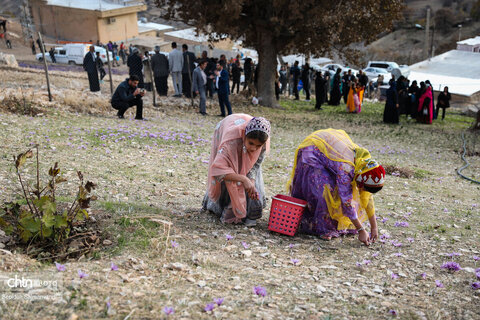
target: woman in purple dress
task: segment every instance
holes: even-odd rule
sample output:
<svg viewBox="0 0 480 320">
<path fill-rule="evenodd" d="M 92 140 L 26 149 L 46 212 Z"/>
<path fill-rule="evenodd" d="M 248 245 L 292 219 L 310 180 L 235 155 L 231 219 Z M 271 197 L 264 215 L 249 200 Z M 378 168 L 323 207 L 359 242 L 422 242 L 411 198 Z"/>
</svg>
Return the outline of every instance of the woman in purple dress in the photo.
<svg viewBox="0 0 480 320">
<path fill-rule="evenodd" d="M 355 144 L 343 130 L 328 129 L 317 131 L 308 136 L 297 149 L 295 156 L 295 162 L 288 186 L 292 196 L 304 200 L 308 203 L 301 221 L 301 230 L 306 233 L 317 235 L 326 240 L 345 234 L 358 232 L 360 241 L 368 245 L 376 240 L 378 236 L 372 193 L 378 192 L 383 187 L 385 171 L 376 161 L 372 159 L 369 152 Z M 371 228 L 371 235 L 367 233 L 362 225 L 368 218 Z"/>
</svg>

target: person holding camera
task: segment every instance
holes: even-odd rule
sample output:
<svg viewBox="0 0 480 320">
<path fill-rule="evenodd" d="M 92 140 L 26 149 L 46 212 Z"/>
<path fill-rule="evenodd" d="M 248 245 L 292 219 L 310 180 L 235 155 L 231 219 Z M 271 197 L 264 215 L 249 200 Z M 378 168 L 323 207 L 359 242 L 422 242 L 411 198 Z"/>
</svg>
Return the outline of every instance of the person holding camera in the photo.
<svg viewBox="0 0 480 320">
<path fill-rule="evenodd" d="M 124 114 L 131 106 L 136 106 L 136 113 L 135 120 L 143 120 L 143 103 L 142 98 L 145 94 L 145 89 L 138 88 L 140 78 L 136 75 L 132 75 L 128 78 L 117 87 L 111 101 L 111 104 L 114 109 L 118 110 L 117 114 L 118 118 L 122 119 L 124 118 Z"/>
</svg>

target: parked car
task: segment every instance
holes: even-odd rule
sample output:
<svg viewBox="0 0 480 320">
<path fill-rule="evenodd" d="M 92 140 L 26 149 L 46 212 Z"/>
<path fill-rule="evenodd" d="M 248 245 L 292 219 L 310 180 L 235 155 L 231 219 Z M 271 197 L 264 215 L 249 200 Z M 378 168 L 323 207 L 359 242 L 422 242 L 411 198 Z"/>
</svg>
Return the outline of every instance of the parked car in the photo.
<svg viewBox="0 0 480 320">
<path fill-rule="evenodd" d="M 388 82 L 391 78 L 391 73 L 390 73 L 384 69 L 380 68 L 368 67 L 362 70 L 368 77 L 370 82 L 371 81 L 376 82 L 378 78 L 378 76 L 382 75 L 384 79 L 384 82 Z"/>
<path fill-rule="evenodd" d="M 55 53 L 55 58 L 57 63 L 73 64 L 82 65 L 85 54 L 89 51 L 90 44 L 71 43 L 73 44 L 66 44 L 61 47 L 57 47 L 54 49 Z M 100 57 L 103 63 L 107 63 L 107 51 L 104 47 L 95 46 L 95 52 L 100 52 Z M 36 55 L 36 60 L 42 61 L 43 57 L 42 52 Z M 45 55 L 48 62 L 51 62 L 51 59 L 48 50 Z M 113 54 L 109 51 L 110 61 L 114 60 L 113 59 Z"/>
<path fill-rule="evenodd" d="M 410 70 L 408 66 L 404 65 L 399 66 L 396 62 L 382 61 L 369 61 L 367 67 L 368 68 L 372 67 L 373 68 L 378 68 L 386 70 L 388 72 L 393 74 L 397 78 L 401 75 L 408 78 L 409 74 L 410 74 Z"/>
<path fill-rule="evenodd" d="M 342 75 L 344 71 L 346 71 L 351 70 L 352 74 L 356 75 L 358 72 L 358 70 L 345 66 L 338 64 L 327 64 L 322 67 L 321 66 L 321 71 L 324 72 L 329 72 L 332 77 L 336 72 L 339 67 L 342 71 Z"/>
</svg>

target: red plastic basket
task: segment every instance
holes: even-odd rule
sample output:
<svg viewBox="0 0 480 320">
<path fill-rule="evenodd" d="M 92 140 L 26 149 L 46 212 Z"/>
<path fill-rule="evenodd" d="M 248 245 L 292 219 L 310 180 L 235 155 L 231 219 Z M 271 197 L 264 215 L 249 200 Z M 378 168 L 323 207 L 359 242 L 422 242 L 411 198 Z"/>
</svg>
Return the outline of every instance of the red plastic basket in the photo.
<svg viewBox="0 0 480 320">
<path fill-rule="evenodd" d="M 268 226 L 268 230 L 291 236 L 294 236 L 297 230 L 307 203 L 307 201 L 279 194 L 272 198 L 272 203 Z"/>
</svg>

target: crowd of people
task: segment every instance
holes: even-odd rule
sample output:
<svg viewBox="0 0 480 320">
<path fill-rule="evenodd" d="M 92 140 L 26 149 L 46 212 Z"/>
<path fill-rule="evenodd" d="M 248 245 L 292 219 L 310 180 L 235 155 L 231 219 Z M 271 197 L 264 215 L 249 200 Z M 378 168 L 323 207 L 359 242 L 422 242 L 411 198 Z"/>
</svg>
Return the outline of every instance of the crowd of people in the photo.
<svg viewBox="0 0 480 320">
<path fill-rule="evenodd" d="M 442 110 L 442 121 L 445 117 L 446 109 L 450 107 L 451 94 L 450 94 L 446 85 L 438 96 L 436 107 L 435 104 L 432 85 L 429 80 L 423 81 L 418 85 L 417 81 L 410 82 L 407 78 L 400 76 L 396 81 L 393 77 L 389 82 L 389 87 L 386 92 L 386 99 L 383 119 L 385 123 L 389 123 L 398 124 L 400 115 L 404 114 L 409 118 L 416 119 L 419 123 L 432 124 L 433 120 L 437 119 L 441 108 Z"/>
</svg>

